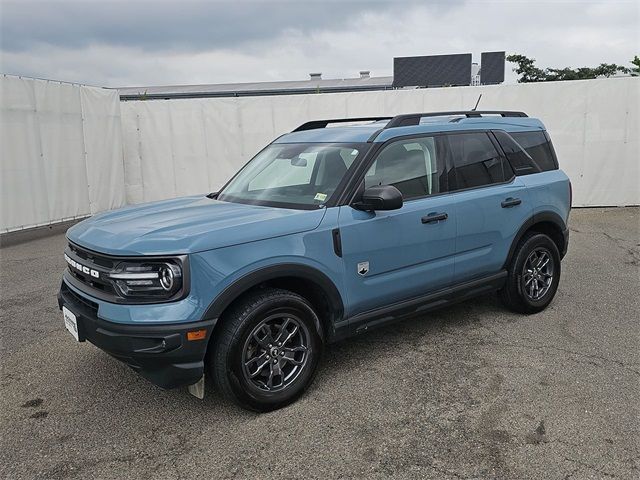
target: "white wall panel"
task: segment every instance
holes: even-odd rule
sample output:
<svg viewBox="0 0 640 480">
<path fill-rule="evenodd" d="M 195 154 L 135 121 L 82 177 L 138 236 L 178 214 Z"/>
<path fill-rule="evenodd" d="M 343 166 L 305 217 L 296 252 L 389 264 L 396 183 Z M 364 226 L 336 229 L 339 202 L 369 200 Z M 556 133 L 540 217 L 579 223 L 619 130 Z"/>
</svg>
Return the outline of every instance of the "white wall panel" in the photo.
<svg viewBox="0 0 640 480">
<path fill-rule="evenodd" d="M 220 99 L 213 105 L 200 103 L 203 111 L 207 159 L 207 172 L 211 183 L 205 191 L 212 191 L 219 187 L 239 169 L 244 163 L 242 135 L 239 118 L 239 105 L 234 99 Z M 232 142 L 234 138 L 238 140 Z"/>
<path fill-rule="evenodd" d="M 48 213 L 48 219 L 58 219 L 79 216 L 90 212 L 86 163 L 83 137 L 82 114 L 79 87 L 69 84 L 61 84 L 50 82 L 34 81 L 33 86 L 35 91 L 36 107 L 36 116 L 42 153 L 42 168 L 38 173 L 43 176 L 46 186 Z"/>
<path fill-rule="evenodd" d="M 44 164 L 37 120 L 34 88 L 32 84 L 13 77 L 3 77 L 0 86 L 1 113 L 0 118 L 0 180 L 1 184 L 0 223 L 3 231 L 8 228 L 35 224 L 45 221 L 48 217 L 47 187 L 44 171 Z"/>
<path fill-rule="evenodd" d="M 0 232 L 4 232 L 74 218 L 124 205 L 123 158 L 118 92 L 97 88 L 3 75 L 0 79 L 0 165 L 1 183 Z"/>
<path fill-rule="evenodd" d="M 83 122 L 83 141 L 85 152 L 89 201 L 91 214 L 120 207 L 125 204 L 124 172 L 122 141 L 122 127 L 120 117 L 120 104 L 119 97 L 109 90 L 83 87 L 80 92 Z"/>
<path fill-rule="evenodd" d="M 139 126 L 139 113 L 135 110 L 130 113 L 126 112 L 131 108 L 132 104 L 124 101 L 120 106 L 122 115 L 121 120 L 123 148 L 127 153 L 127 159 L 124 163 L 124 184 L 127 204 L 138 204 L 144 201 L 143 183 L 141 161 Z"/>
<path fill-rule="evenodd" d="M 239 168 L 272 139 L 311 119 L 388 115 L 426 111 L 442 111 L 472 108 L 482 93 L 479 109 L 521 110 L 544 121 L 552 137 L 562 167 L 573 181 L 575 206 L 629 205 L 640 204 L 638 140 L 638 100 L 640 78 L 616 78 L 585 81 L 371 92 L 281 96 L 124 102 L 123 123 L 125 131 L 125 171 L 134 171 L 142 149 L 143 176 L 142 187 L 145 192 L 143 201 L 216 190 Z M 127 181 L 128 200 L 139 201 L 139 181 Z M 136 116 L 145 117 L 137 134 L 126 131 L 134 128 Z M 161 165 L 165 172 L 156 171 Z"/>
<path fill-rule="evenodd" d="M 148 202 L 178 196 L 176 185 L 176 174 L 174 168 L 174 153 L 173 149 L 174 143 L 182 141 L 174 136 L 173 124 L 171 120 L 170 106 L 165 102 L 145 102 L 138 112 L 141 174 L 143 182 L 143 201 Z M 186 140 L 191 142 L 199 140 L 191 134 Z M 193 171 L 194 179 L 203 173 Z"/>
<path fill-rule="evenodd" d="M 273 99 L 273 119 L 275 132 L 288 132 L 299 126 L 298 119 L 303 118 L 307 118 L 310 110 L 310 101 L 311 97 L 306 95 L 300 99 L 293 95 L 289 96 L 269 97 Z"/>
</svg>

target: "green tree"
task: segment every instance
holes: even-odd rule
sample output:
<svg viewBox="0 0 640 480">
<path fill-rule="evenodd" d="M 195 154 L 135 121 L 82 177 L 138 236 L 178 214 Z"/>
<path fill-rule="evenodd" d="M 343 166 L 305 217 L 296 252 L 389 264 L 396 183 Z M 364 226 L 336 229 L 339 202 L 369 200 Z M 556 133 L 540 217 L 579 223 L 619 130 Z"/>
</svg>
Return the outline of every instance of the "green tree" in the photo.
<svg viewBox="0 0 640 480">
<path fill-rule="evenodd" d="M 639 76 L 640 74 L 640 57 L 637 56 L 639 55 L 635 55 L 633 60 L 630 63 L 635 66 L 633 66 L 630 70 L 631 75 L 634 76 Z"/>
<path fill-rule="evenodd" d="M 506 57 L 506 60 L 517 65 L 513 70 L 521 77 L 518 79 L 518 83 L 538 82 L 546 80 L 544 71 L 535 66 L 535 59 L 530 59 L 524 55 L 516 54 L 511 54 Z"/>
<path fill-rule="evenodd" d="M 599 77 L 609 77 L 618 73 L 630 73 L 637 76 L 640 72 L 640 60 L 637 55 L 631 63 L 635 65 L 635 68 L 631 69 L 620 65 L 603 63 L 596 67 L 583 67 L 575 68 L 567 67 L 558 69 L 556 68 L 547 68 L 543 69 L 539 68 L 535 65 L 535 60 L 519 54 L 512 54 L 506 57 L 506 60 L 516 65 L 513 69 L 519 76 L 517 81 L 521 83 L 570 80 L 593 79 Z"/>
</svg>

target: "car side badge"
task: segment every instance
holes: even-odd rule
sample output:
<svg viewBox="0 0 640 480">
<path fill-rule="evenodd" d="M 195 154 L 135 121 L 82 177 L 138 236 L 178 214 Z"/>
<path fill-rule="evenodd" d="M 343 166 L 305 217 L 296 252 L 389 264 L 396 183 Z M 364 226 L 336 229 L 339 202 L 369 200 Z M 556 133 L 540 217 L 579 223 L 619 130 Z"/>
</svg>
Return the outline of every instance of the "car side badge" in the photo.
<svg viewBox="0 0 640 480">
<path fill-rule="evenodd" d="M 369 262 L 367 261 L 365 262 L 361 262 L 357 264 L 357 273 L 362 276 L 366 275 L 369 271 Z"/>
</svg>

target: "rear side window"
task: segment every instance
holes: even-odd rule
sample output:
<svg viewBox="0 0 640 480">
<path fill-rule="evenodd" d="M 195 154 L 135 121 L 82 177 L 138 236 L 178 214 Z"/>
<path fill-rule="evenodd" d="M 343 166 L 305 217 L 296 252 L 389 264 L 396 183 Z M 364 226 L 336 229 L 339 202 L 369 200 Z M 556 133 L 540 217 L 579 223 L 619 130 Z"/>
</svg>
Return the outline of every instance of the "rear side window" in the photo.
<svg viewBox="0 0 640 480">
<path fill-rule="evenodd" d="M 455 175 L 456 190 L 478 187 L 505 182 L 513 177 L 514 173 L 506 159 L 498 152 L 488 135 L 484 132 L 447 135 L 453 160 Z"/>
<path fill-rule="evenodd" d="M 529 132 L 516 132 L 510 134 L 517 143 L 529 154 L 541 171 L 545 171 L 554 170 L 558 168 L 550 141 L 543 131 L 531 131 Z"/>
</svg>

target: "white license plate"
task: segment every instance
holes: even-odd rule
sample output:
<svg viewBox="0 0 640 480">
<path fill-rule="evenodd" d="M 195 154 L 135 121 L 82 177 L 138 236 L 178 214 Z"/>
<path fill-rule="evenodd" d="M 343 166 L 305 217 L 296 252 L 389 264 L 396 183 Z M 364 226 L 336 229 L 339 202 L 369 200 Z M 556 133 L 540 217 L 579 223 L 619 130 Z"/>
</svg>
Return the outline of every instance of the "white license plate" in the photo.
<svg viewBox="0 0 640 480">
<path fill-rule="evenodd" d="M 67 330 L 72 334 L 76 341 L 79 341 L 79 339 L 76 315 L 70 311 L 70 310 L 63 306 L 62 310 L 63 312 L 64 323 Z"/>
</svg>

